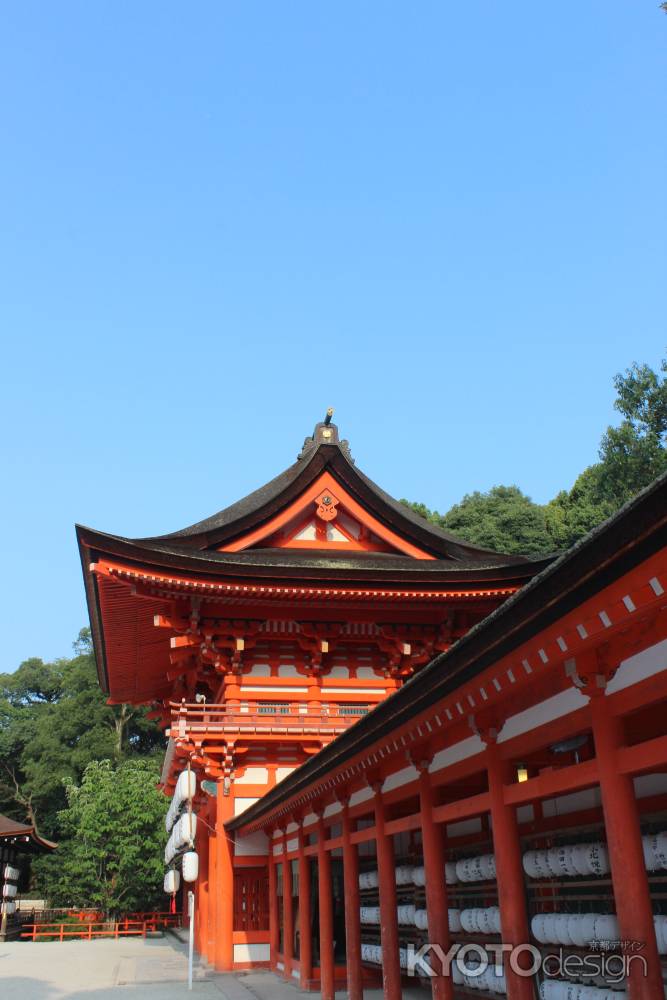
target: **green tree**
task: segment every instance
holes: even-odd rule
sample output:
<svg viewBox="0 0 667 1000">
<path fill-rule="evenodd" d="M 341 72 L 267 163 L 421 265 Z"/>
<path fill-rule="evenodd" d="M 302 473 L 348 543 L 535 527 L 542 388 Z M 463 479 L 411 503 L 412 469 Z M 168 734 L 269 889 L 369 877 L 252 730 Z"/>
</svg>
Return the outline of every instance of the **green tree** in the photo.
<svg viewBox="0 0 667 1000">
<path fill-rule="evenodd" d="M 86 767 L 92 760 L 109 758 L 119 761 L 131 754 L 160 755 L 164 744 L 162 732 L 147 716 L 146 708 L 108 704 L 99 687 L 89 631 L 84 628 L 75 642 L 75 657 L 50 663 L 34 658 L 26 661 L 12 674 L 0 674 L 0 810 L 20 820 L 27 818 L 39 826 L 41 832 L 56 839 L 59 835 L 57 813 L 66 805 L 63 779 L 80 780 Z"/>
<path fill-rule="evenodd" d="M 667 469 L 667 451 L 665 447 L 667 430 L 667 358 L 660 366 L 661 375 L 646 365 L 634 365 L 623 374 L 617 375 L 614 382 L 618 395 L 614 405 L 624 418 L 619 427 L 608 427 L 602 439 L 600 450 L 601 469 L 600 486 L 605 496 L 618 507 L 630 499 Z"/>
<path fill-rule="evenodd" d="M 598 463 L 591 465 L 580 474 L 570 490 L 562 490 L 544 507 L 535 504 L 515 486 L 498 486 L 486 493 L 477 492 L 467 495 L 444 515 L 428 509 L 424 504 L 402 501 L 418 514 L 464 540 L 499 552 L 537 554 L 565 549 L 616 512 L 620 507 L 667 470 L 667 359 L 662 361 L 659 373 L 645 365 L 636 364 L 614 378 L 617 397 L 614 406 L 622 416 L 621 425 L 608 427 L 601 441 Z"/>
<path fill-rule="evenodd" d="M 547 529 L 552 539 L 554 549 L 565 549 L 613 514 L 618 506 L 606 495 L 602 485 L 602 468 L 600 463 L 589 467 L 578 477 L 570 491 L 562 490 L 544 507 Z"/>
<path fill-rule="evenodd" d="M 484 493 L 478 491 L 465 495 L 461 502 L 455 505 L 444 515 L 431 511 L 422 504 L 403 502 L 427 519 L 461 539 L 478 546 L 502 553 L 536 555 L 547 553 L 554 549 L 553 540 L 549 533 L 543 508 L 535 503 L 516 486 L 504 486 L 500 485 Z"/>
<path fill-rule="evenodd" d="M 662 360 L 659 374 L 646 365 L 634 365 L 614 379 L 617 397 L 614 405 L 623 418 L 618 427 L 608 427 L 602 439 L 599 454 L 600 461 L 589 467 L 578 477 L 570 491 L 561 491 L 545 508 L 547 524 L 556 548 L 569 546 L 611 515 L 667 469 L 667 451 L 665 444 L 667 433 L 667 360 Z"/>
<path fill-rule="evenodd" d="M 56 854 L 38 860 L 35 865 L 39 883 L 53 905 L 72 906 L 97 906 L 109 916 L 129 911 L 150 909 L 162 901 L 164 822 L 168 801 L 158 790 L 159 771 L 155 762 L 137 757 L 118 763 L 107 760 L 93 761 L 86 766 L 80 785 L 67 778 L 64 782 L 67 805 L 59 814 L 59 824 L 62 835 Z"/>
</svg>

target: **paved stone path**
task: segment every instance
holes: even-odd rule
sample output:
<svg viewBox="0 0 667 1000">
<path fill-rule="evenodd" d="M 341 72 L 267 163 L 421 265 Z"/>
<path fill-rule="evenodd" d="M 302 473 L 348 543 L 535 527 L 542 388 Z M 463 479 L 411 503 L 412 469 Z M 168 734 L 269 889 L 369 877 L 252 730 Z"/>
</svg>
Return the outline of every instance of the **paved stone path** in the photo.
<svg viewBox="0 0 667 1000">
<path fill-rule="evenodd" d="M 18 1000 L 117 1000 L 194 1000 L 314 1000 L 317 994 L 303 992 L 268 972 L 217 974 L 200 965 L 195 965 L 195 980 L 191 995 L 187 990 L 187 951 L 183 944 L 171 936 L 161 938 L 81 941 L 57 942 L 13 942 L 0 944 L 0 997 Z M 416 989 L 404 991 L 404 1000 L 427 1000 L 431 993 Z M 364 1000 L 382 1000 L 381 990 L 367 990 Z M 345 1000 L 346 992 L 336 993 L 337 1000 Z"/>
</svg>

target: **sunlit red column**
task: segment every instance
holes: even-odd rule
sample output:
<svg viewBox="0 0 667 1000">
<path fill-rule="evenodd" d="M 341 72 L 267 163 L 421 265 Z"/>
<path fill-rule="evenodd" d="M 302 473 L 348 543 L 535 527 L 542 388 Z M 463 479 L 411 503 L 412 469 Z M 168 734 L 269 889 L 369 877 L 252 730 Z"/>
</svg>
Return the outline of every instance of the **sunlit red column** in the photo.
<svg viewBox="0 0 667 1000">
<path fill-rule="evenodd" d="M 632 777 L 621 772 L 616 754 L 624 745 L 623 722 L 611 714 L 603 689 L 594 693 L 590 701 L 592 723 L 616 910 L 621 940 L 641 942 L 642 946 L 629 966 L 628 986 L 631 1000 L 653 1000 L 664 995 L 660 960 L 657 947 L 650 891 L 643 854 L 640 823 Z"/>
<path fill-rule="evenodd" d="M 301 825 L 298 834 L 298 847 L 299 851 L 298 868 L 299 902 L 299 940 L 300 986 L 302 990 L 308 989 L 312 978 L 311 906 L 311 885 L 309 860 L 305 853 L 306 836 Z"/>
<path fill-rule="evenodd" d="M 320 983 L 322 1000 L 334 1000 L 334 979 L 333 908 L 331 867 L 330 855 L 325 845 L 326 835 L 323 817 L 320 812 L 317 822 L 318 894 L 320 938 Z"/>
<path fill-rule="evenodd" d="M 206 951 L 207 960 L 211 965 L 215 963 L 216 936 L 217 930 L 217 902 L 218 892 L 216 835 L 215 830 L 215 819 L 216 799 L 210 799 L 211 805 L 208 815 L 209 824 L 208 847 L 208 921 L 206 931 L 207 936 Z"/>
<path fill-rule="evenodd" d="M 342 819 L 343 858 L 344 874 L 344 903 L 346 934 L 346 956 L 348 1000 L 363 1000 L 363 986 L 361 956 L 361 939 L 358 848 L 351 839 L 353 825 L 349 813 L 349 803 L 346 799 L 343 803 Z"/>
<path fill-rule="evenodd" d="M 269 926 L 270 960 L 272 970 L 277 971 L 277 959 L 279 944 L 279 923 L 277 881 L 277 865 L 273 851 L 275 842 L 271 831 L 269 837 Z"/>
<path fill-rule="evenodd" d="M 399 955 L 399 935 L 398 930 L 395 861 L 393 838 L 385 833 L 385 808 L 380 783 L 373 786 L 374 796 L 374 808 L 376 832 L 376 843 L 379 883 L 380 922 L 382 957 L 383 988 L 385 1000 L 401 1000 L 401 973 Z"/>
<path fill-rule="evenodd" d="M 230 971 L 233 967 L 233 842 L 227 835 L 224 824 L 233 817 L 233 797 L 224 793 L 225 780 L 220 778 L 217 782 L 215 837 L 217 892 L 215 902 L 216 933 L 215 938 L 215 968 L 220 971 Z"/>
<path fill-rule="evenodd" d="M 491 739 L 487 745 L 486 756 L 498 896 L 501 919 L 501 932 L 503 944 L 509 944 L 515 947 L 530 943 L 526 906 L 521 848 L 515 807 L 506 805 L 504 799 L 505 786 L 511 783 L 513 774 L 511 764 L 501 759 L 495 740 Z M 509 1000 L 534 1000 L 533 977 L 523 975 L 513 970 L 506 956 L 505 973 Z M 530 963 L 530 956 L 524 952 L 521 959 Z"/>
<path fill-rule="evenodd" d="M 446 860 L 444 845 L 444 831 L 435 822 L 433 816 L 433 790 L 428 769 L 428 761 L 418 761 L 420 806 L 423 855 L 425 874 L 425 889 L 428 924 L 428 939 L 431 944 L 438 944 L 446 954 L 450 944 L 448 913 L 448 897 L 445 878 Z M 432 996 L 438 1000 L 453 1000 L 453 981 L 450 975 L 437 975 L 431 979 Z M 440 962 L 434 957 L 432 963 L 435 972 L 441 972 Z"/>
<path fill-rule="evenodd" d="M 199 856 L 199 874 L 196 887 L 196 917 L 195 930 L 197 951 L 202 957 L 207 958 L 208 940 L 208 909 L 209 889 L 208 876 L 209 836 L 206 828 L 201 822 L 197 831 L 197 849 Z"/>
<path fill-rule="evenodd" d="M 287 980 L 291 979 L 293 959 L 293 943 L 294 937 L 291 862 L 287 860 L 287 835 L 284 831 L 283 838 L 283 945 L 284 975 Z"/>
</svg>

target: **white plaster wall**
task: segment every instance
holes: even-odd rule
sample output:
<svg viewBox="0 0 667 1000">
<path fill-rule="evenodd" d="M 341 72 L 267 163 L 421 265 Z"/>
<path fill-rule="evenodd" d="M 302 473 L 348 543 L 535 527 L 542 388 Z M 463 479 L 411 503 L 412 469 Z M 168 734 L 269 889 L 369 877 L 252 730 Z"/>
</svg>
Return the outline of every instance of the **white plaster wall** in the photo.
<svg viewBox="0 0 667 1000">
<path fill-rule="evenodd" d="M 457 762 L 479 753 L 485 749 L 485 745 L 478 735 L 476 734 L 442 750 L 435 754 L 428 770 L 433 773 L 443 769 Z"/>
<path fill-rule="evenodd" d="M 270 944 L 256 943 L 254 944 L 234 944 L 233 958 L 235 963 L 267 962 L 270 961 Z"/>
<path fill-rule="evenodd" d="M 459 837 L 471 833 L 477 833 L 481 831 L 482 827 L 482 823 L 480 818 L 473 818 L 447 825 L 446 832 L 448 837 Z"/>
<path fill-rule="evenodd" d="M 387 792 L 400 787 L 410 782 L 418 779 L 419 773 L 414 765 L 409 766 L 391 774 L 385 780 L 382 787 L 383 792 Z"/>
<path fill-rule="evenodd" d="M 587 705 L 588 699 L 575 687 L 570 687 L 564 691 L 508 718 L 498 736 L 498 742 L 501 743 L 526 732 L 530 731 Z"/>
<path fill-rule="evenodd" d="M 634 777 L 634 783 L 635 793 L 638 798 L 648 797 L 654 795 L 663 794 L 667 792 L 667 773 L 660 772 Z"/>
<path fill-rule="evenodd" d="M 269 841 L 267 836 L 262 831 L 258 831 L 245 836 L 236 835 L 235 846 L 235 856 L 261 856 L 266 857 L 269 852 Z"/>
<path fill-rule="evenodd" d="M 263 767 L 250 766 L 245 769 L 245 773 L 240 777 L 235 780 L 235 785 L 252 784 L 264 785 L 268 784 L 269 778 L 269 773 L 267 768 Z"/>
<path fill-rule="evenodd" d="M 348 666 L 333 666 L 330 670 L 327 675 L 332 678 L 349 678 L 350 673 Z"/>
<path fill-rule="evenodd" d="M 614 677 L 607 686 L 607 694 L 612 694 L 629 686 L 667 669 L 667 639 L 622 662 Z"/>
<path fill-rule="evenodd" d="M 296 768 L 292 766 L 285 766 L 281 767 L 276 767 L 276 782 L 279 782 L 293 772 Z"/>
<path fill-rule="evenodd" d="M 598 786 L 550 799 L 543 800 L 543 812 L 545 816 L 550 818 L 571 813 L 599 807 L 601 803 L 600 791 Z"/>
<path fill-rule="evenodd" d="M 353 806 L 368 800 L 373 797 L 373 791 L 370 787 L 366 787 L 354 792 L 350 797 L 350 806 Z"/>
<path fill-rule="evenodd" d="M 244 812 L 247 809 L 258 801 L 258 797 L 238 797 L 234 799 L 234 815 L 237 816 Z"/>
<path fill-rule="evenodd" d="M 243 676 L 258 677 L 271 677 L 271 672 L 270 665 L 267 663 L 254 663 L 251 667 L 250 671 Z"/>
</svg>

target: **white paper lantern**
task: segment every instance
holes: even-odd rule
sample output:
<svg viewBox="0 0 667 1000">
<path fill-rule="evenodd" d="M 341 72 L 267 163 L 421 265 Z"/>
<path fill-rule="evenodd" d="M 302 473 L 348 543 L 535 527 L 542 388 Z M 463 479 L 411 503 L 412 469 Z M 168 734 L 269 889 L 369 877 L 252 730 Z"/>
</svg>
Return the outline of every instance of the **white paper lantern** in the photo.
<svg viewBox="0 0 667 1000">
<path fill-rule="evenodd" d="M 415 886 L 425 886 L 426 882 L 425 869 L 423 866 L 413 867 L 413 882 Z"/>
<path fill-rule="evenodd" d="M 395 870 L 395 877 L 396 885 L 407 885 L 413 883 L 413 870 L 412 866 L 398 866 Z"/>
<path fill-rule="evenodd" d="M 458 883 L 457 870 L 457 865 L 453 862 L 446 862 L 445 870 L 445 874 L 446 884 L 451 885 Z"/>
<path fill-rule="evenodd" d="M 5 883 L 3 886 L 3 898 L 12 898 L 16 896 L 17 892 L 17 886 L 12 883 Z"/>
<path fill-rule="evenodd" d="M 199 863 L 198 854 L 192 850 L 184 854 L 182 858 L 182 872 L 183 880 L 190 883 L 196 881 L 198 874 Z"/>
<path fill-rule="evenodd" d="M 165 873 L 164 882 L 164 892 L 173 895 L 177 893 L 180 886 L 180 874 L 178 870 L 174 869 L 171 869 Z"/>
<path fill-rule="evenodd" d="M 196 793 L 197 782 L 195 772 L 191 770 L 183 770 L 180 774 L 177 780 L 174 793 L 174 799 L 179 807 L 184 802 L 193 799 Z"/>
<path fill-rule="evenodd" d="M 185 846 L 194 842 L 196 836 L 197 820 L 196 814 L 191 814 L 185 813 L 178 821 L 174 828 L 174 845 L 176 849 Z"/>
</svg>

